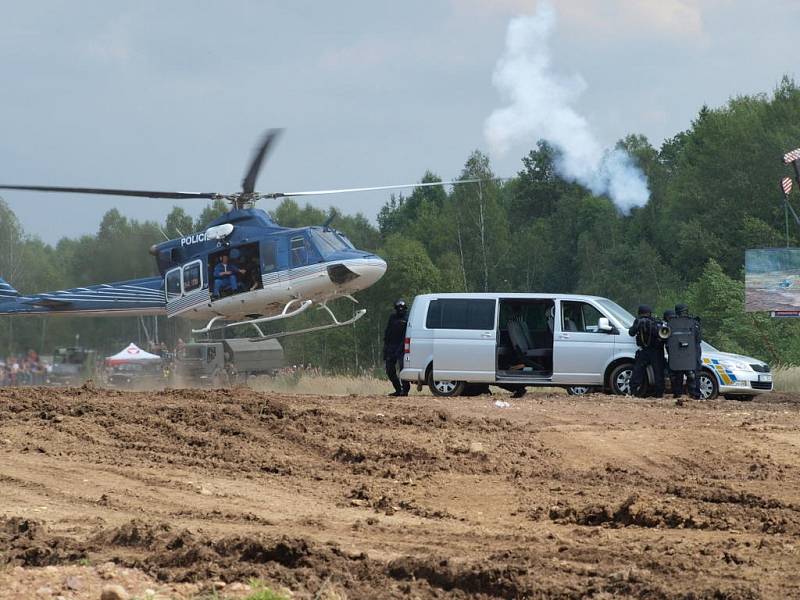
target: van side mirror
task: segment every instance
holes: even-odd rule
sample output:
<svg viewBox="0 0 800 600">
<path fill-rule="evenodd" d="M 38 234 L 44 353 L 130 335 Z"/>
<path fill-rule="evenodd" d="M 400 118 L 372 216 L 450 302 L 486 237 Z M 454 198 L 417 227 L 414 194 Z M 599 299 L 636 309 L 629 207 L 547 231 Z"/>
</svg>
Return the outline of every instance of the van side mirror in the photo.
<svg viewBox="0 0 800 600">
<path fill-rule="evenodd" d="M 613 328 L 609 321 L 607 317 L 601 317 L 598 321 L 598 330 L 602 332 L 609 333 L 613 332 Z"/>
</svg>

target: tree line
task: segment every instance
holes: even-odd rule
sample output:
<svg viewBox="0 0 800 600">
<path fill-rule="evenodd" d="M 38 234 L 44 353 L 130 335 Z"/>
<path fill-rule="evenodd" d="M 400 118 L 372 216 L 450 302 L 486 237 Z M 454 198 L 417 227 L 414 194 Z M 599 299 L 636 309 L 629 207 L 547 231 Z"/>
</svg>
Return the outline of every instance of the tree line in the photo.
<svg viewBox="0 0 800 600">
<path fill-rule="evenodd" d="M 333 208 L 325 211 L 285 199 L 269 213 L 279 224 L 290 227 L 320 224 L 335 213 L 334 226 L 347 235 L 356 247 L 377 253 L 390 265 L 384 279 L 358 296 L 368 314 L 352 327 L 285 339 L 288 360 L 338 372 L 360 371 L 380 366 L 383 325 L 394 300 L 432 291 L 526 291 L 594 294 L 609 297 L 634 312 L 639 303 L 649 303 L 659 311 L 685 301 L 703 320 L 705 337 L 723 350 L 744 353 L 774 362 L 800 365 L 800 323 L 744 312 L 743 256 L 746 248 L 786 246 L 785 218 L 778 183 L 786 171 L 779 157 L 800 143 L 800 87 L 785 77 L 772 93 L 736 97 L 720 108 L 702 107 L 689 127 L 655 148 L 643 135 L 630 135 L 619 141 L 646 175 L 652 196 L 646 205 L 623 215 L 608 198 L 594 195 L 584 187 L 564 180 L 556 172 L 557 151 L 542 140 L 522 159 L 520 171 L 509 180 L 497 181 L 488 157 L 477 150 L 466 159 L 460 178 L 483 180 L 447 189 L 439 186 L 416 188 L 410 194 L 392 196 L 373 223 L 362 215 L 346 215 Z M 96 234 L 64 239 L 52 246 L 25 232 L 7 205 L 0 201 L 0 275 L 24 293 L 156 275 L 149 246 L 164 238 L 201 230 L 228 207 L 216 200 L 196 220 L 176 206 L 163 223 L 128 219 L 114 208 L 105 214 Z M 79 333 L 81 343 L 109 352 L 152 333 L 152 323 L 122 318 L 4 319 L 0 319 L 0 351 L 16 352 L 34 348 L 46 354 L 50 348 L 71 343 Z M 187 323 L 159 318 L 159 333 L 169 343 L 189 335 Z M 315 322 L 316 315 L 303 316 L 292 323 L 275 326 L 295 328 Z M 333 307 L 343 315 L 357 308 L 342 299 Z M 798 245 L 799 228 L 790 226 L 788 244 Z M 427 171 L 420 181 L 440 181 L 438 175 Z"/>
</svg>

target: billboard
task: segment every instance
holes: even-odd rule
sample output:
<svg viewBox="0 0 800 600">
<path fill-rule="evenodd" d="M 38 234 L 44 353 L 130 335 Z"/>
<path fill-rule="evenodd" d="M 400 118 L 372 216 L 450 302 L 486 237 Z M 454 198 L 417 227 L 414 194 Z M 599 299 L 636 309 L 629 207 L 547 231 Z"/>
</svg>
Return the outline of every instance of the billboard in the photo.
<svg viewBox="0 0 800 600">
<path fill-rule="evenodd" d="M 785 248 L 751 249 L 746 251 L 745 260 L 745 311 L 789 312 L 800 310 L 800 248 Z"/>
</svg>

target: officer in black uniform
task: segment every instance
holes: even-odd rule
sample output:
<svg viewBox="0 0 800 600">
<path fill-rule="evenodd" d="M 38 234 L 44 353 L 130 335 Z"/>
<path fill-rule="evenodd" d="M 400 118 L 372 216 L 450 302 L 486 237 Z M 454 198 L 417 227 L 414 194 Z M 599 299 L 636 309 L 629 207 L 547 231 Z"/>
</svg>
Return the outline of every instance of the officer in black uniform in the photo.
<svg viewBox="0 0 800 600">
<path fill-rule="evenodd" d="M 664 344 L 658 334 L 659 325 L 656 319 L 652 317 L 652 309 L 646 305 L 639 305 L 638 310 L 638 316 L 628 331 L 629 335 L 634 336 L 638 347 L 635 357 L 635 361 L 630 381 L 630 392 L 639 397 L 644 397 L 646 390 L 645 382 L 647 367 L 652 365 L 653 373 L 654 394 L 656 398 L 662 398 L 664 390 Z"/>
<path fill-rule="evenodd" d="M 394 311 L 390 316 L 384 334 L 384 340 L 383 355 L 386 373 L 395 390 L 390 396 L 407 396 L 410 390 L 410 381 L 400 381 L 397 372 L 398 363 L 401 369 L 404 352 L 404 345 L 407 322 L 407 307 L 405 301 L 401 299 L 395 302 Z"/>
<path fill-rule="evenodd" d="M 694 322 L 693 326 L 697 360 L 696 368 L 692 371 L 686 371 L 676 372 L 676 379 L 680 382 L 678 389 L 682 392 L 684 375 L 686 380 L 689 396 L 698 401 L 701 397 L 699 386 L 699 375 L 701 371 L 702 353 L 701 349 L 702 331 L 700 319 L 689 314 L 688 307 L 685 303 L 680 303 L 675 305 L 675 312 L 678 317 L 690 317 Z"/>
</svg>

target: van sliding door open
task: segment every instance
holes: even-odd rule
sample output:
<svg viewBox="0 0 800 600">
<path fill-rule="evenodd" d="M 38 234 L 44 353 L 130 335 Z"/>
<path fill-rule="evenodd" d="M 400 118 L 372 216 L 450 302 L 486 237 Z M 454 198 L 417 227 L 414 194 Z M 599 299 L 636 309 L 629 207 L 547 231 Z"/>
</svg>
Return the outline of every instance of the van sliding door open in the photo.
<svg viewBox="0 0 800 600">
<path fill-rule="evenodd" d="M 504 382 L 535 382 L 548 381 L 553 373 L 553 325 L 555 317 L 555 304 L 552 299 L 518 297 L 514 298 L 501 299 L 499 303 L 499 335 L 497 340 L 496 357 L 497 380 Z"/>
</svg>

